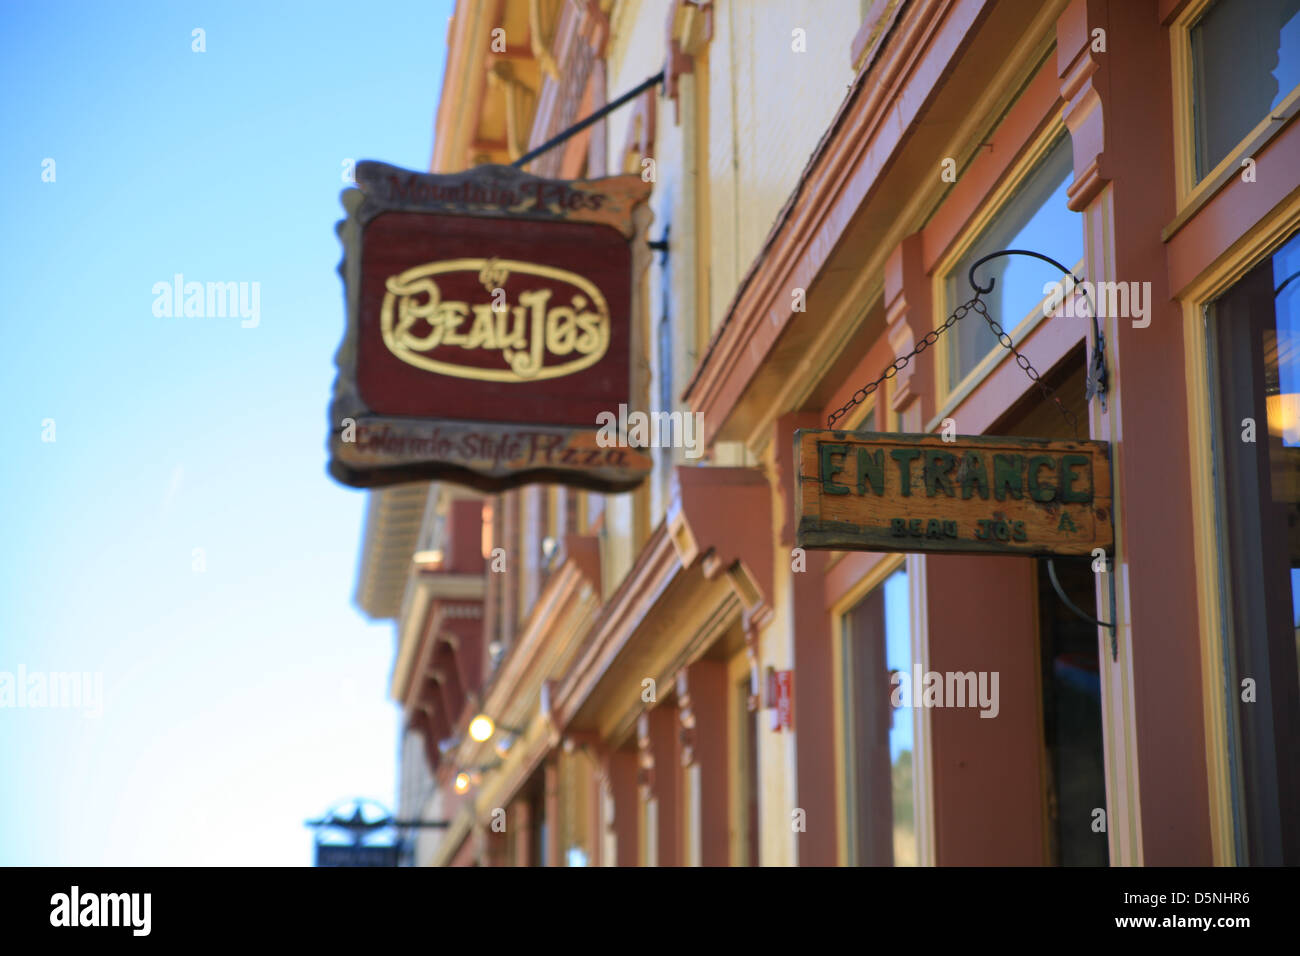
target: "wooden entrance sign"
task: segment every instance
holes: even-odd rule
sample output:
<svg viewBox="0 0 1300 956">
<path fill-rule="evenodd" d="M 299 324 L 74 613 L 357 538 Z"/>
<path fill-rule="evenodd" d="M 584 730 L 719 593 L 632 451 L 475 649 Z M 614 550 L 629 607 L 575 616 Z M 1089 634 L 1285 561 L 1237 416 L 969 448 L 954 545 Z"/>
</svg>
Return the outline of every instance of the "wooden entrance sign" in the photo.
<svg viewBox="0 0 1300 956">
<path fill-rule="evenodd" d="M 1112 500 L 1108 442 L 960 435 L 950 442 L 934 434 L 903 434 L 801 429 L 795 433 L 798 520 L 797 543 L 801 548 L 882 551 L 1030 555 L 1088 555 L 1098 548 L 1109 551 L 1113 545 Z"/>
</svg>

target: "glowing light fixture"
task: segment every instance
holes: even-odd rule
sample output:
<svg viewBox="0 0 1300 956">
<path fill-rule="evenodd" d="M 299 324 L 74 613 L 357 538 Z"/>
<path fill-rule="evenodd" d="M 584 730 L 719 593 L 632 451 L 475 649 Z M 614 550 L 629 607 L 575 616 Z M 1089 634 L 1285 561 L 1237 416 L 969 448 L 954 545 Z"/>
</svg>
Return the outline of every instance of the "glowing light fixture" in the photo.
<svg viewBox="0 0 1300 956">
<path fill-rule="evenodd" d="M 1300 394 L 1290 393 L 1266 395 L 1266 411 L 1270 433 L 1282 438 L 1284 444 L 1290 446 L 1300 444 Z"/>
<path fill-rule="evenodd" d="M 473 718 L 469 725 L 468 732 L 472 740 L 480 743 L 489 740 L 495 732 L 495 725 L 491 718 L 484 714 L 479 714 Z"/>
<path fill-rule="evenodd" d="M 479 713 L 471 721 L 468 728 L 469 737 L 476 742 L 482 743 L 492 738 L 495 733 L 502 731 L 514 737 L 522 736 L 524 731 L 519 728 L 496 723 L 486 713 Z M 506 748 L 509 748 L 510 744 L 506 744 Z"/>
</svg>

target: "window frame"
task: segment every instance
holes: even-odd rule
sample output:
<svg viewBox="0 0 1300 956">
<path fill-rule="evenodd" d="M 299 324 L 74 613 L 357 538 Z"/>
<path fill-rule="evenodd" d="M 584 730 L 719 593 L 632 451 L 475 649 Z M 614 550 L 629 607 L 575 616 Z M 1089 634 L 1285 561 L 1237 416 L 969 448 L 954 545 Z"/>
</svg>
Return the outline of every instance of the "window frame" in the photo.
<svg viewBox="0 0 1300 956">
<path fill-rule="evenodd" d="M 1216 482 L 1217 450 L 1211 437 L 1214 424 L 1212 383 L 1208 368 L 1213 358 L 1206 309 L 1266 257 L 1273 255 L 1300 226 L 1300 193 L 1279 206 L 1188 286 L 1180 300 L 1183 309 L 1188 429 L 1193 499 L 1193 525 L 1200 639 L 1200 656 L 1213 865 L 1242 865 L 1246 848 L 1240 843 L 1240 792 L 1236 769 L 1240 744 L 1227 711 L 1229 634 L 1230 623 L 1221 588 L 1225 569 L 1218 536 L 1221 504 Z"/>
<path fill-rule="evenodd" d="M 947 285 L 953 271 L 966 256 L 993 221 L 1009 204 L 1063 136 L 1069 143 L 1071 134 L 1064 121 L 1064 109 L 1060 108 L 1030 140 L 1021 156 L 1010 166 L 1000 182 L 962 227 L 952 245 L 937 262 L 932 274 L 932 297 L 935 327 L 944 323 L 950 314 L 947 298 Z M 935 357 L 934 391 L 936 412 L 932 420 L 937 422 L 950 415 L 1011 353 L 1001 347 L 990 351 L 958 383 L 950 384 L 950 371 L 956 339 L 950 339 L 933 350 Z M 1010 327 L 1003 323 L 1003 327 L 1017 345 L 1027 338 L 1045 318 L 1042 307 L 1045 295 Z M 1065 263 L 1079 276 L 1086 261 L 1086 236 L 1082 213 L 1079 224 L 1084 254 L 1076 263 Z"/>
<path fill-rule="evenodd" d="M 876 415 L 877 405 L 877 398 L 893 379 L 888 379 L 865 400 L 853 408 L 837 426 L 839 430 L 854 431 L 864 430 L 873 432 L 890 430 L 879 428 L 879 419 Z"/>
<path fill-rule="evenodd" d="M 1217 165 L 1198 180 L 1196 174 L 1194 67 L 1191 46 L 1191 30 L 1216 0 L 1192 0 L 1170 24 L 1172 83 L 1172 102 L 1174 113 L 1174 157 L 1177 216 L 1164 232 L 1166 240 L 1227 183 L 1240 173 L 1244 159 L 1257 155 L 1288 123 L 1300 110 L 1300 85 L 1296 86 L 1276 107 L 1260 118 L 1256 125 Z"/>
<path fill-rule="evenodd" d="M 858 604 L 900 570 L 908 573 L 910 599 L 909 628 L 914 658 L 919 646 L 929 643 L 916 613 L 918 557 L 908 560 L 905 554 L 889 554 L 882 556 L 866 574 L 832 606 L 834 742 L 835 748 L 836 806 L 839 825 L 838 865 L 848 866 L 865 865 L 856 859 L 851 776 L 849 763 L 853 745 L 845 667 L 847 645 L 851 637 L 849 616 Z M 912 708 L 909 713 L 913 722 L 913 772 L 914 816 L 919 866 L 932 865 L 926 851 L 930 824 L 928 813 L 932 783 L 929 767 L 928 731 L 922 730 L 921 708 Z"/>
</svg>

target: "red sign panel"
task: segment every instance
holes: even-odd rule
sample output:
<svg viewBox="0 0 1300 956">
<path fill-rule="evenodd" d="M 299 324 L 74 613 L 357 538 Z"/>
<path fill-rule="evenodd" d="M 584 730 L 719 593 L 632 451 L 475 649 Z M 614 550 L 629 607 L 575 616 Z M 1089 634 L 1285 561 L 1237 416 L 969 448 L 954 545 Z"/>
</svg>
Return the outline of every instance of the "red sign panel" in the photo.
<svg viewBox="0 0 1300 956">
<path fill-rule="evenodd" d="M 489 166 L 450 176 L 419 174 L 375 162 L 357 165 L 358 189 L 343 194 L 349 218 L 340 224 L 349 319 L 331 413 L 331 473 L 349 485 L 372 486 L 439 477 L 493 491 L 539 480 L 604 490 L 635 487 L 650 469 L 650 458 L 634 447 L 605 447 L 598 439 L 597 416 L 631 403 L 635 387 L 633 273 L 644 264 L 648 185 L 635 176 L 568 182 L 539 179 L 509 167 Z"/>
</svg>

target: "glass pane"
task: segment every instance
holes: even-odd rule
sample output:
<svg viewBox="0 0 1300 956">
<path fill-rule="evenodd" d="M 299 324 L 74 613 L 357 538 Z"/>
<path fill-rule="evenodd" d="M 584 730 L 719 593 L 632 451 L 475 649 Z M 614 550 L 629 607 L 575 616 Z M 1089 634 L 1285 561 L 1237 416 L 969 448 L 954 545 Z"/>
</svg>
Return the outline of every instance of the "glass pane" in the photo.
<svg viewBox="0 0 1300 956">
<path fill-rule="evenodd" d="M 1236 820 L 1244 861 L 1256 865 L 1300 864 L 1300 609 L 1300 392 L 1300 238 L 1294 237 L 1250 272 L 1212 306 L 1210 324 L 1217 403 L 1216 441 L 1220 466 L 1218 476 L 1227 661 L 1226 666 L 1233 768 L 1237 779 Z"/>
<path fill-rule="evenodd" d="M 967 279 L 972 263 L 992 252 L 1014 248 L 1041 252 L 1072 268 L 1083 258 L 1083 217 L 1067 208 L 1066 190 L 1072 174 L 1072 154 L 1069 137 L 1063 135 L 984 231 L 947 278 L 947 305 L 949 312 L 974 294 Z M 975 279 L 985 285 L 990 277 L 995 280 L 994 289 L 984 297 L 990 316 L 1010 332 L 1042 304 L 1044 284 L 1061 280 L 1059 271 L 1045 262 L 1024 256 L 1000 257 L 980 266 Z M 992 351 L 1000 347 L 989 326 L 973 313 L 955 325 L 950 332 L 949 388 L 953 388 Z"/>
<path fill-rule="evenodd" d="M 893 833 L 893 861 L 896 866 L 916 866 L 918 861 L 915 825 L 913 787 L 914 723 L 910 709 L 891 709 L 891 722 L 889 732 Z M 910 606 L 906 572 L 901 569 L 884 582 L 886 666 L 889 671 L 912 672 L 910 630 Z"/>
<path fill-rule="evenodd" d="M 892 707 L 893 672 L 911 674 L 910 613 L 906 572 L 900 569 L 864 598 L 847 616 L 844 671 L 846 699 L 848 705 L 846 765 L 849 769 L 849 842 L 855 865 L 917 865 L 913 788 L 913 714 L 910 707 Z"/>
<path fill-rule="evenodd" d="M 1107 833 L 1093 828 L 1095 809 L 1106 807 L 1105 770 L 1098 630 L 1066 607 L 1052 586 L 1044 559 L 1037 561 L 1042 706 L 1048 815 L 1049 861 L 1058 866 L 1106 866 L 1109 861 Z M 1059 582 L 1069 599 L 1086 612 L 1096 617 L 1096 577 L 1089 558 L 1075 560 L 1056 558 L 1055 569 Z"/>
<path fill-rule="evenodd" d="M 1189 31 L 1192 54 L 1197 179 L 1206 175 L 1240 143 L 1242 139 L 1300 84 L 1300 0 L 1217 0 Z"/>
</svg>

